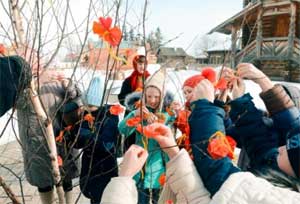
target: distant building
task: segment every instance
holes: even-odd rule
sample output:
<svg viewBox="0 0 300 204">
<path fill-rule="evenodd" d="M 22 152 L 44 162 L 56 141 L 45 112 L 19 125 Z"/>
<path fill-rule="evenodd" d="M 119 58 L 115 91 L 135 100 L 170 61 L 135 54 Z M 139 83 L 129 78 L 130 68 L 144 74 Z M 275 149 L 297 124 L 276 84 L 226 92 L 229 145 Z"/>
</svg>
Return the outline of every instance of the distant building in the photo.
<svg viewBox="0 0 300 204">
<path fill-rule="evenodd" d="M 210 33 L 217 32 L 227 34 L 231 34 L 232 41 L 230 58 L 232 67 L 234 67 L 241 62 L 248 62 L 253 63 L 271 78 L 275 80 L 284 80 L 300 82 L 300 0 L 243 0 L 244 9 L 235 15 L 211 30 Z M 241 48 L 239 51 L 237 48 L 238 33 L 242 33 Z"/>
<path fill-rule="evenodd" d="M 185 67 L 189 62 L 192 58 L 191 56 L 187 55 L 183 48 L 164 47 L 162 47 L 158 49 L 157 56 L 157 62 L 166 67 L 173 67 L 178 68 L 180 69 Z"/>
<path fill-rule="evenodd" d="M 208 54 L 206 53 L 202 53 L 204 54 L 199 55 L 196 57 L 195 58 L 196 63 L 199 64 L 208 64 L 209 59 L 208 58 Z"/>
<path fill-rule="evenodd" d="M 82 55 L 81 56 L 80 62 L 82 66 L 103 70 L 110 69 L 115 66 L 117 70 L 123 70 L 132 69 L 132 61 L 134 56 L 140 54 L 140 46 L 134 42 L 130 41 L 122 41 L 119 46 L 118 50 L 117 59 L 112 57 L 112 53 L 116 53 L 117 49 L 109 49 L 100 39 L 96 41 L 90 40 Z M 150 46 L 147 44 L 146 46 L 148 63 L 155 64 L 157 60 L 155 54 L 151 52 Z M 73 53 L 66 56 L 73 56 Z"/>
</svg>

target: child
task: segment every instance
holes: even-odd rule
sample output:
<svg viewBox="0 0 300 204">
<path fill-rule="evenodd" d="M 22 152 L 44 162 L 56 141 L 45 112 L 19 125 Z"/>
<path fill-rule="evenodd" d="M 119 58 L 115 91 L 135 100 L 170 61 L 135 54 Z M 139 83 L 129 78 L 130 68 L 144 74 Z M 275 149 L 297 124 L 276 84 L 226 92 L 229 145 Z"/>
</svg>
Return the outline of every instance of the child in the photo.
<svg viewBox="0 0 300 204">
<path fill-rule="evenodd" d="M 101 105 L 103 95 L 103 91 L 100 77 L 94 77 L 91 82 L 85 96 L 88 107 L 86 112 L 82 107 L 74 105 L 68 104 L 69 106 L 73 106 L 73 110 L 64 115 L 65 122 L 72 127 L 70 131 L 67 131 L 65 137 L 72 141 L 75 148 L 83 148 L 83 154 L 81 159 L 82 163 L 80 178 L 80 188 L 83 194 L 90 199 L 92 204 L 100 203 L 101 198 L 103 191 L 110 179 L 110 178 L 118 175 L 118 169 L 116 157 L 116 149 L 117 139 L 119 135 L 118 128 L 118 116 L 110 114 L 110 105 Z"/>
</svg>

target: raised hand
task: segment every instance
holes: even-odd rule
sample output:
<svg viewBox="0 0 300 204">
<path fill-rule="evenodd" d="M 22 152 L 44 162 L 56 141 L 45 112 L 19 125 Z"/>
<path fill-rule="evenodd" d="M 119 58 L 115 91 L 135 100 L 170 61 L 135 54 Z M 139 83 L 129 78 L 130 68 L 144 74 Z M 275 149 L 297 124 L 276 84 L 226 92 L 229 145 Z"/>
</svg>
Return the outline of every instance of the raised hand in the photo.
<svg viewBox="0 0 300 204">
<path fill-rule="evenodd" d="M 263 92 L 269 90 L 267 89 L 271 89 L 273 86 L 273 85 L 270 79 L 260 70 L 250 63 L 242 63 L 237 66 L 237 72 L 238 76 L 242 78 L 251 80 L 258 84 L 261 88 Z"/>
<path fill-rule="evenodd" d="M 130 147 L 126 152 L 123 159 L 120 169 L 119 174 L 119 176 L 126 177 L 132 177 L 139 172 L 142 168 L 147 159 L 148 155 L 148 152 L 140 146 L 132 144 Z"/>
<path fill-rule="evenodd" d="M 232 83 L 233 87 L 232 85 L 232 95 L 233 99 L 235 99 L 241 97 L 243 94 L 244 96 L 245 90 L 245 84 L 243 80 L 244 79 L 238 78 L 237 78 L 233 80 Z"/>
<path fill-rule="evenodd" d="M 154 135 L 149 137 L 155 139 L 159 144 L 163 151 L 167 153 L 170 158 L 173 158 L 179 151 L 179 149 L 175 140 L 175 138 L 170 128 L 167 126 L 161 123 L 154 123 L 148 126 L 152 129 L 157 133 Z"/>
</svg>

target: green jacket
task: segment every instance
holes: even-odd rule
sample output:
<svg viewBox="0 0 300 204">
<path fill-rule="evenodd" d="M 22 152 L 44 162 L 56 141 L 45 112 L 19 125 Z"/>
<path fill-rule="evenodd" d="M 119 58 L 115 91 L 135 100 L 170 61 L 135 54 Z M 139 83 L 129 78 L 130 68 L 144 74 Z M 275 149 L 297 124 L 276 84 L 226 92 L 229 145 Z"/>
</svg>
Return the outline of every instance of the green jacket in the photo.
<svg viewBox="0 0 300 204">
<path fill-rule="evenodd" d="M 145 148 L 142 140 L 144 136 L 137 131 L 135 127 L 129 127 L 126 125 L 126 121 L 134 116 L 134 111 L 132 111 L 120 122 L 118 127 L 121 134 L 125 136 L 125 138 L 131 135 L 135 132 L 136 136 L 136 144 L 146 149 L 149 154 L 145 165 L 143 171 L 144 174 L 142 179 L 142 173 L 140 172 L 134 176 L 134 178 L 139 188 L 150 189 L 157 189 L 161 187 L 159 181 L 160 176 L 165 172 L 165 164 L 169 159 L 167 155 L 160 148 L 159 144 L 153 139 L 148 139 L 148 144 Z M 170 116 L 164 112 L 163 113 L 166 117 L 165 124 L 172 125 L 174 118 Z M 143 126 L 147 125 L 147 121 L 143 121 Z"/>
</svg>

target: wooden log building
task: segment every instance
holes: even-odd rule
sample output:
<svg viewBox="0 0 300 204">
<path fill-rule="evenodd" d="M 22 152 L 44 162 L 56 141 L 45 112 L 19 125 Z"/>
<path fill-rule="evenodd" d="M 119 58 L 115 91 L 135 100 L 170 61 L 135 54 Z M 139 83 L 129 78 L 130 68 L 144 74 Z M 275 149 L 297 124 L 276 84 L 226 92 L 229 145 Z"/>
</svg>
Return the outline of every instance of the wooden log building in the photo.
<svg viewBox="0 0 300 204">
<path fill-rule="evenodd" d="M 283 80 L 287 81 L 300 82 L 300 0 L 243 0 L 243 10 L 219 25 L 211 30 L 210 33 L 217 32 L 227 34 L 231 34 L 232 43 L 231 48 L 231 66 L 233 67 L 242 62 L 250 62 L 254 64 L 270 77 L 274 80 Z M 239 33 L 241 33 L 241 40 L 240 46 L 237 45 Z"/>
</svg>

